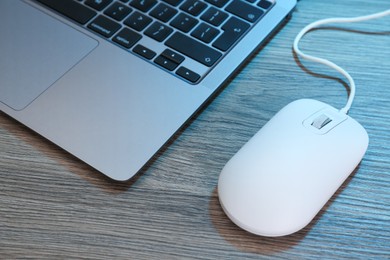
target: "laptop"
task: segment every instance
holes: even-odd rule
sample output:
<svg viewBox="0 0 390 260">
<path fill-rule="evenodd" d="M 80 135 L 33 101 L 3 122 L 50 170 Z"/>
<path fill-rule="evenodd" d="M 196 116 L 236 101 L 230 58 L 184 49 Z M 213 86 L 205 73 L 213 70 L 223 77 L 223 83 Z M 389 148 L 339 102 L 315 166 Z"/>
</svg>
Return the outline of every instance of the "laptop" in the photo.
<svg viewBox="0 0 390 260">
<path fill-rule="evenodd" d="M 0 110 L 75 156 L 112 179 L 122 181 L 127 180 L 140 171 L 143 167 L 185 122 L 205 103 L 288 16 L 296 4 L 294 0 L 93 0 L 0 0 Z"/>
</svg>

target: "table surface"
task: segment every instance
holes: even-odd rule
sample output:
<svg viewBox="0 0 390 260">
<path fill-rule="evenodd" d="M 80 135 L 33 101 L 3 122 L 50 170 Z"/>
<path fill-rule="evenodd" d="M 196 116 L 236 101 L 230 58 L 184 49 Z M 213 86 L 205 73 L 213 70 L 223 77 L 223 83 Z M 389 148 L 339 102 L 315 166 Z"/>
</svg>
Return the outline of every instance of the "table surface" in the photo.
<svg viewBox="0 0 390 260">
<path fill-rule="evenodd" d="M 163 148 L 144 171 L 131 180 L 123 183 L 110 180 L 0 112 L 0 258 L 83 258 L 180 259 L 187 258 L 204 259 L 321 258 L 390 259 L 390 86 L 390 17 L 363 23 L 336 25 L 314 30 L 302 40 L 301 46 L 306 52 L 330 59 L 350 72 L 356 81 L 357 93 L 350 115 L 362 124 L 369 133 L 370 141 L 367 153 L 358 167 L 310 224 L 297 234 L 279 238 L 267 238 L 253 235 L 238 228 L 222 213 L 217 194 L 217 181 L 221 169 L 234 153 L 280 109 L 291 101 L 301 98 L 314 98 L 339 108 L 343 107 L 347 98 L 347 82 L 337 73 L 323 66 L 294 58 L 291 47 L 295 35 L 308 23 L 321 18 L 365 15 L 390 8 L 389 0 L 364 1 L 360 0 L 301 0 L 290 21 L 247 64 L 233 80 Z"/>
</svg>

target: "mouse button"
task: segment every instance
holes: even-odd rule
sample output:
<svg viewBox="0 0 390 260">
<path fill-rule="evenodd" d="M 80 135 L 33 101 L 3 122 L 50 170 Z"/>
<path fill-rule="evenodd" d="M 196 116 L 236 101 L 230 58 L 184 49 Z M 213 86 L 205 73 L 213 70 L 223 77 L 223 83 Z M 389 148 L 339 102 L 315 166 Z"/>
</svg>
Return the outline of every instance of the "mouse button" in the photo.
<svg viewBox="0 0 390 260">
<path fill-rule="evenodd" d="M 320 115 L 316 118 L 314 120 L 311 125 L 315 127 L 320 130 L 321 129 L 333 120 L 327 116 L 328 115 L 322 114 Z"/>
<path fill-rule="evenodd" d="M 338 125 L 347 119 L 348 117 L 347 115 L 335 109 L 330 107 L 331 108 L 326 108 L 319 111 L 313 114 L 309 117 L 303 121 L 303 126 L 307 129 L 313 133 L 317 134 L 322 135 L 327 133 L 333 129 Z"/>
</svg>

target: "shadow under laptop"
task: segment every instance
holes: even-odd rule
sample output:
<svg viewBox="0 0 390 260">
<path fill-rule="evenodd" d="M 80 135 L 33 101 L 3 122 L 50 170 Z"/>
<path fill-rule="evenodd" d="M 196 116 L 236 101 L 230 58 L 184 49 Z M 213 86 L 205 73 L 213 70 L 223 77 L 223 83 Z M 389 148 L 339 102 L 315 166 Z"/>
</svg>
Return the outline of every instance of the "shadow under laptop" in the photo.
<svg viewBox="0 0 390 260">
<path fill-rule="evenodd" d="M 213 225 L 222 237 L 240 251 L 243 252 L 272 256 L 280 252 L 286 251 L 302 242 L 315 225 L 316 226 L 318 222 L 329 207 L 344 190 L 348 185 L 360 167 L 360 164 L 345 181 L 337 191 L 308 225 L 301 230 L 290 235 L 279 237 L 268 237 L 255 235 L 244 230 L 235 225 L 224 213 L 219 201 L 217 187 L 214 190 L 211 196 L 209 204 L 209 214 Z"/>
</svg>

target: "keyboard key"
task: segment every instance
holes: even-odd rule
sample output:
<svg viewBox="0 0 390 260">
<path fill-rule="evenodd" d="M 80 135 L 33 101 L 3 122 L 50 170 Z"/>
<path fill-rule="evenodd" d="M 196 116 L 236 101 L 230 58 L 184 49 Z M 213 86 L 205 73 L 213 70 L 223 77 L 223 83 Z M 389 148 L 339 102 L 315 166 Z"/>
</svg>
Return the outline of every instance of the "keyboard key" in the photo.
<svg viewBox="0 0 390 260">
<path fill-rule="evenodd" d="M 139 12 L 135 12 L 128 17 L 124 22 L 125 24 L 134 29 L 138 31 L 141 31 L 147 27 L 152 21 L 152 19 L 143 14 Z"/>
<path fill-rule="evenodd" d="M 263 15 L 264 11 L 240 0 L 235 0 L 229 4 L 226 8 L 226 12 L 227 11 L 244 19 L 250 22 L 255 22 Z"/>
<path fill-rule="evenodd" d="M 221 27 L 224 31 L 220 37 L 213 43 L 213 46 L 223 51 L 227 51 L 246 31 L 250 28 L 249 24 L 238 19 L 239 18 L 232 17 Z"/>
<path fill-rule="evenodd" d="M 210 7 L 201 17 L 201 19 L 215 26 L 219 26 L 225 21 L 228 16 L 228 14 L 217 9 L 213 7 Z"/>
<path fill-rule="evenodd" d="M 158 19 L 163 22 L 168 22 L 178 11 L 171 7 L 163 3 L 160 3 L 158 6 L 153 9 L 150 13 L 151 16 Z"/>
<path fill-rule="evenodd" d="M 118 34 L 113 37 L 113 41 L 121 45 L 126 48 L 130 48 L 131 47 L 143 37 L 139 34 L 127 28 L 123 28 Z"/>
<path fill-rule="evenodd" d="M 176 72 L 176 74 L 184 78 L 193 83 L 194 83 L 200 79 L 200 75 L 192 71 L 185 67 L 180 67 Z"/>
<path fill-rule="evenodd" d="M 215 64 L 222 55 L 221 53 L 211 48 L 206 45 L 199 42 L 194 39 L 187 36 L 179 32 L 176 32 L 169 38 L 165 44 L 175 50 L 205 65 L 210 67 Z"/>
<path fill-rule="evenodd" d="M 173 71 L 178 65 L 178 64 L 165 57 L 160 55 L 153 61 L 157 64 L 165 68 L 170 71 Z"/>
<path fill-rule="evenodd" d="M 205 1 L 218 7 L 222 7 L 230 0 L 205 0 Z"/>
<path fill-rule="evenodd" d="M 206 43 L 210 43 L 219 33 L 219 31 L 215 28 L 210 25 L 209 25 L 205 23 L 201 23 L 191 34 L 191 35 L 202 41 Z"/>
<path fill-rule="evenodd" d="M 267 0 L 261 0 L 258 4 L 258 6 L 264 9 L 267 9 L 271 7 L 272 6 L 272 2 Z"/>
<path fill-rule="evenodd" d="M 132 10 L 132 9 L 118 2 L 115 2 L 103 13 L 118 21 L 120 21 L 126 17 Z"/>
<path fill-rule="evenodd" d="M 181 5 L 180 9 L 194 16 L 196 16 L 200 14 L 207 6 L 208 5 L 198 0 L 186 0 L 186 2 L 182 5 Z"/>
<path fill-rule="evenodd" d="M 138 9 L 143 12 L 148 12 L 153 6 L 157 4 L 157 0 L 132 0 L 130 4 L 132 6 Z"/>
<path fill-rule="evenodd" d="M 167 26 L 159 22 L 154 22 L 145 32 L 146 35 L 150 37 L 159 42 L 161 42 L 165 40 L 172 32 L 173 30 Z"/>
<path fill-rule="evenodd" d="M 164 58 L 165 57 L 175 63 L 178 64 L 182 63 L 185 59 L 184 56 L 181 55 L 169 49 L 167 49 L 161 54 Z"/>
<path fill-rule="evenodd" d="M 113 1 L 111 0 L 86 0 L 85 3 L 87 5 L 99 11 L 103 10 L 106 7 Z"/>
<path fill-rule="evenodd" d="M 179 15 L 175 17 L 173 21 L 171 23 L 172 26 L 186 33 L 190 31 L 198 22 L 196 19 L 184 13 L 180 13 Z"/>
<path fill-rule="evenodd" d="M 134 52 L 149 60 L 155 57 L 156 53 L 153 51 L 149 49 L 142 45 L 138 44 L 133 48 L 133 52 Z"/>
<path fill-rule="evenodd" d="M 165 2 L 173 6 L 177 6 L 184 0 L 164 0 Z"/>
<path fill-rule="evenodd" d="M 81 24 L 85 24 L 93 18 L 97 13 L 89 8 L 78 3 L 72 0 L 63 0 L 59 1 L 45 0 L 39 0 L 37 1 L 41 3 L 66 16 L 75 21 Z"/>
<path fill-rule="evenodd" d="M 101 15 L 100 15 L 89 24 L 88 27 L 89 28 L 100 34 L 105 37 L 109 38 L 110 37 L 121 27 L 121 25 Z"/>
</svg>

